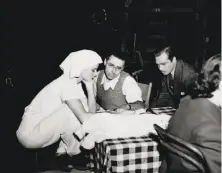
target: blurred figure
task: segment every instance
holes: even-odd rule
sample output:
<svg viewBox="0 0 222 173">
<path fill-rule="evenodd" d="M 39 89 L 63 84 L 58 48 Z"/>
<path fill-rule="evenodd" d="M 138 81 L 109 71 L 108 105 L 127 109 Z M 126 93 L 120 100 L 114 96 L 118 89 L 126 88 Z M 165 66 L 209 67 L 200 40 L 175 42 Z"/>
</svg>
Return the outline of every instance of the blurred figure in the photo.
<svg viewBox="0 0 222 173">
<path fill-rule="evenodd" d="M 141 109 L 143 111 L 145 110 L 145 106 L 143 103 L 142 97 L 142 93 L 137 83 L 133 77 L 132 77 L 127 73 L 123 71 L 126 61 L 126 54 L 121 52 L 115 52 L 117 53 L 113 53 L 106 58 L 104 62 L 105 69 L 100 71 L 99 72 L 97 80 L 97 102 L 100 107 L 105 110 L 111 110 L 120 113 L 127 110 L 132 110 L 132 111 Z"/>
<path fill-rule="evenodd" d="M 186 141 L 196 145 L 200 149 L 204 156 L 206 160 L 207 166 L 209 170 L 207 172 L 213 173 L 217 173 L 221 172 L 221 96 L 222 92 L 221 71 L 221 55 L 219 54 L 210 58 L 205 64 L 202 69 L 190 95 L 185 99 L 180 104 L 178 109 L 175 114 L 171 119 L 168 127 L 168 131 L 174 135 L 179 137 Z M 190 165 L 184 164 L 183 160 L 179 159 L 172 155 L 167 155 L 167 160 L 164 160 L 161 165 L 160 172 L 161 173 L 169 172 L 170 173 L 178 172 L 182 173 L 195 168 Z M 195 172 L 196 170 L 190 171 Z"/>
<path fill-rule="evenodd" d="M 162 82 L 162 86 L 159 91 L 159 93 L 157 97 L 157 102 L 156 107 L 163 106 L 171 106 L 175 108 L 177 108 L 180 102 L 180 99 L 186 95 L 187 90 L 192 82 L 196 79 L 197 75 L 192 67 L 183 61 L 176 58 L 170 46 L 165 46 L 158 49 L 155 53 L 155 60 L 158 67 L 160 71 L 163 75 Z M 162 96 L 167 92 L 170 98 L 170 101 L 168 100 L 164 102 L 164 98 Z"/>
</svg>

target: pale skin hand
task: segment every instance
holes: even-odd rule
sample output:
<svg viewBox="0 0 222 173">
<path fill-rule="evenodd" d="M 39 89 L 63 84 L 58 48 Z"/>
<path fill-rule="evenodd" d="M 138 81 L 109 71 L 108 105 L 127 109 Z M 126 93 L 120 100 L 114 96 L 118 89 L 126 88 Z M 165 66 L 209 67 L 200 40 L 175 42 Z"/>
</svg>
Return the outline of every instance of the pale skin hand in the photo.
<svg viewBox="0 0 222 173">
<path fill-rule="evenodd" d="M 96 111 L 96 101 L 94 93 L 94 83 L 93 85 L 94 78 L 96 75 L 96 70 L 98 67 L 98 65 L 96 65 L 91 68 L 87 69 L 83 71 L 78 79 L 78 83 L 82 82 L 85 84 L 88 96 L 87 99 L 89 111 L 87 113 L 83 106 L 81 100 L 77 99 L 67 100 L 66 102 L 69 107 L 75 115 L 79 120 L 82 123 L 87 120 L 92 116 L 93 116 Z"/>
<path fill-rule="evenodd" d="M 96 112 L 97 103 L 96 102 L 95 94 L 94 90 L 95 92 L 94 85 L 95 87 L 94 80 L 97 74 L 96 68 L 97 70 L 98 66 L 97 64 L 96 66 L 94 66 L 90 69 L 85 70 L 81 73 L 80 78 L 81 81 L 85 84 L 87 92 L 88 97 L 87 98 L 88 105 L 89 111 L 89 112 L 94 113 Z"/>
<path fill-rule="evenodd" d="M 135 111 L 131 110 L 128 110 L 120 108 L 118 110 L 117 108 L 115 112 L 118 114 L 129 114 L 127 115 L 131 114 L 135 114 Z"/>
<path fill-rule="evenodd" d="M 88 99 L 87 99 L 89 110 L 89 112 L 94 113 L 96 112 L 96 109 L 97 105 L 94 93 L 94 86 L 93 81 L 87 82 L 89 81 L 83 81 L 85 84 L 88 95 Z"/>
<path fill-rule="evenodd" d="M 130 112 L 128 113 L 133 112 L 134 114 L 135 110 L 141 109 L 145 109 L 145 107 L 144 103 L 140 101 L 137 101 L 133 103 L 130 103 L 130 107 L 129 104 L 125 104 L 114 110 L 113 111 L 117 113 L 128 112 L 126 113 Z"/>
<path fill-rule="evenodd" d="M 115 114 L 133 114 L 136 112 L 133 110 L 131 110 L 123 108 L 116 108 L 118 109 L 111 110 L 107 110 L 107 112 Z"/>
<path fill-rule="evenodd" d="M 82 123 L 87 120 L 92 116 L 95 114 L 87 112 L 86 112 L 80 100 L 78 99 L 73 99 L 71 100 L 67 100 L 66 103 L 68 106 L 72 111 L 81 123 Z"/>
<path fill-rule="evenodd" d="M 67 100 L 66 103 L 68 106 L 76 116 L 79 120 L 82 123 L 87 120 L 92 116 L 93 116 L 96 111 L 96 102 L 94 94 L 93 85 L 93 83 L 88 81 L 84 81 L 82 80 L 84 83 L 85 84 L 88 96 L 87 101 L 89 109 L 89 113 L 88 111 L 87 113 L 83 106 L 81 101 L 78 99 Z"/>
<path fill-rule="evenodd" d="M 113 114 L 120 115 L 130 115 L 135 114 L 135 111 L 129 110 L 124 110 L 126 109 L 122 110 L 124 109 L 121 110 L 117 109 L 113 111 L 107 110 L 106 112 Z"/>
</svg>

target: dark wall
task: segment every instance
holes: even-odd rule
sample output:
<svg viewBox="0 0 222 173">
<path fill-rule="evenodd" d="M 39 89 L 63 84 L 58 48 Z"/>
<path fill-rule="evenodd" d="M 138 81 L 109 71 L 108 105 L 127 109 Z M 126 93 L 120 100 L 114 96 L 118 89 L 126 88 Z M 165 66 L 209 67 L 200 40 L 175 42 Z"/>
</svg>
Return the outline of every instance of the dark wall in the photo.
<svg viewBox="0 0 222 173">
<path fill-rule="evenodd" d="M 3 165 L 9 169 L 11 163 L 17 162 L 26 167 L 33 167 L 33 159 L 23 159 L 30 155 L 34 160 L 33 153 L 31 154 L 20 146 L 16 140 L 15 132 L 25 107 L 42 87 L 61 74 L 61 70 L 59 69 L 59 65 L 70 52 L 84 48 L 88 48 L 93 49 L 103 56 L 112 49 L 119 46 L 119 39 L 122 33 L 120 32 L 122 17 L 122 9 L 123 1 L 117 0 L 100 0 L 94 1 L 90 0 L 62 1 L 28 1 L 2 0 L 0 5 L 1 33 L 0 32 L 2 42 L 0 54 L 1 60 L 1 86 L 3 86 L 3 99 L 4 103 L 3 108 L 4 113 L 2 122 L 8 127 L 3 131 L 8 131 L 3 136 L 6 142 L 4 148 L 9 149 L 13 149 L 13 154 L 6 154 L 3 156 L 8 164 Z M 201 45 L 201 50 L 206 47 L 206 58 L 216 53 L 220 52 L 221 27 L 220 4 L 218 0 L 213 3 L 209 1 L 206 11 L 207 25 L 206 34 L 210 39 L 206 45 Z M 191 28 L 187 26 L 192 24 L 191 20 L 184 22 L 182 17 L 175 17 L 176 25 L 172 34 L 176 41 L 179 39 L 183 46 L 177 46 L 181 49 L 182 55 L 188 57 L 192 53 L 193 42 L 188 41 L 195 36 Z M 106 8 L 108 14 L 109 20 L 101 25 L 94 25 L 92 22 L 92 14 L 99 8 Z M 5 84 L 5 78 L 9 75 L 8 71 L 10 71 L 10 76 L 12 79 L 13 87 Z M 156 67 L 151 66 L 146 74 L 154 74 L 149 70 Z M 148 6 L 154 2 L 151 0 L 144 4 Z M 157 4 L 165 1 L 155 1 L 155 7 Z M 136 21 L 140 22 L 140 17 Z M 12 143 L 8 142 L 12 139 Z"/>
<path fill-rule="evenodd" d="M 61 71 L 59 65 L 69 53 L 84 48 L 88 48 L 96 50 L 99 54 L 103 55 L 115 41 L 116 34 L 110 29 L 111 23 L 100 27 L 94 28 L 91 16 L 97 7 L 97 5 L 87 0 L 71 1 L 27 1 L 3 0 L 0 5 L 1 11 L 0 15 L 1 19 L 1 34 L 2 48 L 0 52 L 1 58 L 1 86 L 3 86 L 2 97 L 3 95 L 3 112 L 7 112 L 3 116 L 2 120 L 3 124 L 7 126 L 2 137 L 5 141 L 3 148 L 10 150 L 10 153 L 8 152 L 2 156 L 4 163 L 4 167 L 11 172 L 15 170 L 18 172 L 33 172 L 35 167 L 35 152 L 24 149 L 18 142 L 15 135 L 16 130 L 20 122 L 24 109 L 41 88 L 60 75 Z M 5 82 L 6 77 L 12 79 L 13 86 Z M 19 165 L 13 168 L 14 164 Z"/>
</svg>

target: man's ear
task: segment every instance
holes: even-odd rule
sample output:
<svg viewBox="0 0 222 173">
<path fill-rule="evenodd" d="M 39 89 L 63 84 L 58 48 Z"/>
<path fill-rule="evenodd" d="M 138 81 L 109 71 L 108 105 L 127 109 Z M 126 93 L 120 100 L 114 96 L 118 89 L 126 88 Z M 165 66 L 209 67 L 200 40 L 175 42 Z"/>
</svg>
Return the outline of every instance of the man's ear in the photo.
<svg viewBox="0 0 222 173">
<path fill-rule="evenodd" d="M 124 59 L 123 71 L 125 69 L 126 65 L 126 61 Z"/>
<path fill-rule="evenodd" d="M 176 57 L 174 56 L 172 60 L 173 63 L 176 63 Z"/>
<path fill-rule="evenodd" d="M 104 66 L 106 66 L 107 62 L 106 58 L 104 61 Z"/>
</svg>

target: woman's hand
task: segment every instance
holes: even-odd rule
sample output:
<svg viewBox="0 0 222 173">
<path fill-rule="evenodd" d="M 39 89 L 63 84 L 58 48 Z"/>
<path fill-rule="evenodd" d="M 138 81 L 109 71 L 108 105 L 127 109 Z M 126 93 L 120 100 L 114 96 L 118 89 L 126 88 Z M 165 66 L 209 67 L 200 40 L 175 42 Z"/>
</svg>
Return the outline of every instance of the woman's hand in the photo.
<svg viewBox="0 0 222 173">
<path fill-rule="evenodd" d="M 89 110 L 89 112 L 94 113 L 96 112 L 96 108 L 97 108 L 96 104 L 95 91 L 94 86 L 95 88 L 94 81 L 95 80 L 90 79 L 86 78 L 88 79 L 83 79 L 82 81 L 85 86 L 87 94 L 87 102 Z"/>
<path fill-rule="evenodd" d="M 88 85 L 92 85 L 94 82 L 94 80 L 89 78 L 87 79 L 83 79 L 82 82 L 87 86 Z"/>
</svg>

